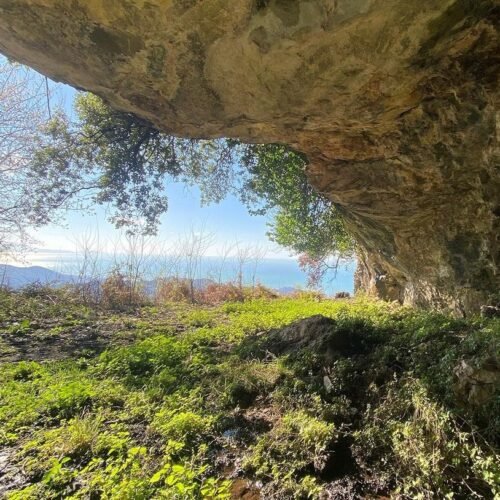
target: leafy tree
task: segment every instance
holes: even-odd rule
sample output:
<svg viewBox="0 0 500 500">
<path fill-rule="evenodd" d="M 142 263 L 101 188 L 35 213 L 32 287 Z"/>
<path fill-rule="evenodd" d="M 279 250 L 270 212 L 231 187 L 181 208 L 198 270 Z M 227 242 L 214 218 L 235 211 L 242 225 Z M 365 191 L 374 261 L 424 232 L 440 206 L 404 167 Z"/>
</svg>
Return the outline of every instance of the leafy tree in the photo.
<svg viewBox="0 0 500 500">
<path fill-rule="evenodd" d="M 354 241 L 345 228 L 341 211 L 334 203 L 314 189 L 308 181 L 305 172 L 307 161 L 304 155 L 295 152 L 285 145 L 272 144 L 268 145 L 247 145 L 241 158 L 242 169 L 240 173 L 241 184 L 236 190 L 250 209 L 251 213 L 260 214 L 273 214 L 269 235 L 272 240 L 301 254 L 306 253 L 318 260 L 334 253 L 346 256 L 353 252 Z"/>
<path fill-rule="evenodd" d="M 50 200 L 54 207 L 65 208 L 69 200 L 78 200 L 81 208 L 89 208 L 96 204 L 108 205 L 112 211 L 110 217 L 117 227 L 126 227 L 131 232 L 141 231 L 148 234 L 155 234 L 160 217 L 168 208 L 168 201 L 163 189 L 168 180 L 181 180 L 193 182 L 205 175 L 209 175 L 215 164 L 219 172 L 229 160 L 224 155 L 222 151 L 229 148 L 230 141 L 197 141 L 178 138 L 161 132 L 150 124 L 130 114 L 113 110 L 94 94 L 79 94 L 75 104 L 78 120 L 73 124 L 60 112 L 44 127 L 44 133 L 37 146 L 31 165 L 31 175 L 40 188 L 31 202 L 37 206 Z M 227 188 L 221 182 L 217 189 L 227 192 Z M 221 199 L 215 193 L 214 199 Z"/>
<path fill-rule="evenodd" d="M 170 181 L 182 181 L 200 186 L 203 203 L 218 202 L 230 192 L 239 197 L 252 214 L 267 214 L 271 218 L 269 236 L 273 241 L 308 257 L 301 260 L 306 268 L 321 276 L 330 268 L 328 257 L 332 255 L 349 256 L 353 253 L 354 243 L 344 226 L 341 210 L 309 185 L 305 172 L 307 161 L 306 157 L 281 144 L 257 145 L 244 144 L 232 139 L 206 140 L 181 139 L 160 131 L 151 124 L 131 114 L 114 110 L 98 97 L 91 94 L 80 94 L 76 100 L 77 120 L 72 123 L 60 112 L 50 120 L 37 140 L 30 168 L 31 184 L 38 186 L 29 199 L 40 225 L 52 218 L 52 211 L 42 208 L 48 206 L 55 210 L 76 204 L 81 208 L 90 208 L 95 204 L 104 204 L 110 208 L 110 217 L 117 227 L 125 227 L 130 232 L 156 233 L 160 216 L 169 208 L 164 186 Z"/>
</svg>

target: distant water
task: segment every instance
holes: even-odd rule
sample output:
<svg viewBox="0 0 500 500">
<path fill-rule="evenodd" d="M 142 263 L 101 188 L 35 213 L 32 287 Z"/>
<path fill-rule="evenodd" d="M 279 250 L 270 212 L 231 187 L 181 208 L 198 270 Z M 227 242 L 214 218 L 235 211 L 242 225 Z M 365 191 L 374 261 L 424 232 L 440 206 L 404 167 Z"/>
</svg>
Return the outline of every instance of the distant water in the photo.
<svg viewBox="0 0 500 500">
<path fill-rule="evenodd" d="M 305 288 L 307 284 L 307 276 L 300 268 L 296 260 L 292 259 L 281 259 L 267 258 L 260 260 L 257 264 L 250 262 L 243 267 L 243 280 L 245 284 L 251 284 L 254 280 L 268 287 L 278 289 L 295 287 L 300 288 Z M 27 255 L 27 264 L 44 267 L 65 274 L 78 274 L 81 268 L 82 258 L 71 251 L 41 251 Z M 228 281 L 236 279 L 239 266 L 234 258 L 224 260 L 217 257 L 203 257 L 196 273 L 196 278 L 209 278 L 217 280 Z M 350 262 L 339 267 L 335 276 L 331 275 L 322 284 L 323 289 L 328 295 L 340 291 L 345 291 L 353 293 L 353 278 L 356 265 L 355 262 Z M 149 256 L 142 264 L 144 274 L 146 279 L 153 278 L 166 268 L 166 257 Z M 115 264 L 125 262 L 125 257 L 114 257 L 104 254 L 99 256 L 97 264 L 99 272 L 103 274 L 112 269 Z M 184 264 L 180 263 L 178 267 L 178 273 L 182 276 Z"/>
</svg>

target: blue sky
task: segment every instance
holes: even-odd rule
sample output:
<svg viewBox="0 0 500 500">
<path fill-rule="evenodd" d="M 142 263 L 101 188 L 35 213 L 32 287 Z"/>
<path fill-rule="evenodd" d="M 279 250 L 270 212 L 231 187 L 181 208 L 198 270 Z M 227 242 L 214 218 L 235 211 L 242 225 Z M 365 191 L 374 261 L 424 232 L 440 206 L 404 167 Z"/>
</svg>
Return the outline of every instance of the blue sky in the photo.
<svg viewBox="0 0 500 500">
<path fill-rule="evenodd" d="M 229 196 L 220 203 L 201 207 L 200 202 L 200 195 L 197 187 L 189 187 L 181 183 L 172 183 L 165 188 L 169 199 L 169 210 L 162 218 L 158 236 L 159 240 L 173 241 L 192 228 L 203 228 L 214 235 L 215 243 L 208 253 L 216 256 L 224 244 L 238 242 L 244 245 L 255 244 L 267 247 L 267 257 L 285 258 L 290 256 L 288 251 L 269 242 L 266 236 L 268 218 L 261 216 L 251 216 L 239 200 L 233 196 Z M 107 220 L 105 207 L 97 207 L 92 215 L 76 212 L 69 213 L 65 216 L 63 225 L 52 225 L 39 229 L 34 236 L 38 240 L 37 247 L 44 249 L 70 250 L 74 249 L 76 239 L 83 233 L 98 232 L 102 239 L 116 240 L 120 234 Z M 73 114 L 72 104 L 75 96 L 75 90 L 68 86 L 51 82 L 51 90 L 55 104 L 62 106 L 69 115 Z"/>
<path fill-rule="evenodd" d="M 147 243 L 153 257 L 158 252 L 175 252 L 180 240 L 189 233 L 209 233 L 213 242 L 204 255 L 208 258 L 204 264 L 207 269 L 220 259 L 209 260 L 227 252 L 227 246 L 233 250 L 227 257 L 234 256 L 236 252 L 253 247 L 254 256 L 259 255 L 263 258 L 257 278 L 266 285 L 275 287 L 305 285 L 306 277 L 289 251 L 269 241 L 266 235 L 268 219 L 262 216 L 252 216 L 237 198 L 229 196 L 221 202 L 201 207 L 199 188 L 179 183 L 170 183 L 165 187 L 169 202 L 169 211 L 162 216 L 157 238 Z M 15 262 L 24 265 L 39 265 L 65 272 L 74 272 L 82 247 L 82 242 L 87 241 L 90 245 L 89 249 L 100 254 L 103 259 L 124 251 L 124 234 L 108 222 L 106 207 L 95 207 L 91 213 L 73 211 L 64 213 L 61 223 L 43 227 L 34 232 L 36 250 L 27 254 L 23 260 Z M 61 106 L 70 117 L 74 117 L 73 102 L 77 91 L 65 85 L 49 82 L 51 110 Z M 352 290 L 353 262 L 341 268 L 334 282 L 325 283 L 327 291 Z"/>
<path fill-rule="evenodd" d="M 197 188 L 187 187 L 182 184 L 177 183 L 169 185 L 166 191 L 169 198 L 169 210 L 162 218 L 158 236 L 158 240 L 174 241 L 181 235 L 186 233 L 192 228 L 196 230 L 201 228 L 214 235 L 216 241 L 208 254 L 217 255 L 224 244 L 238 242 L 243 245 L 258 244 L 267 247 L 267 257 L 288 257 L 289 252 L 269 242 L 266 236 L 266 218 L 259 216 L 250 216 L 244 206 L 235 198 L 230 196 L 220 203 L 201 207 L 199 193 Z M 50 225 L 38 230 L 35 235 L 39 243 L 37 247 L 47 249 L 74 250 L 75 241 L 82 234 L 92 232 L 98 232 L 102 239 L 114 241 L 121 235 L 107 220 L 105 208 L 97 208 L 94 214 L 86 214 L 78 212 L 72 212 L 67 214 L 62 225 Z"/>
</svg>

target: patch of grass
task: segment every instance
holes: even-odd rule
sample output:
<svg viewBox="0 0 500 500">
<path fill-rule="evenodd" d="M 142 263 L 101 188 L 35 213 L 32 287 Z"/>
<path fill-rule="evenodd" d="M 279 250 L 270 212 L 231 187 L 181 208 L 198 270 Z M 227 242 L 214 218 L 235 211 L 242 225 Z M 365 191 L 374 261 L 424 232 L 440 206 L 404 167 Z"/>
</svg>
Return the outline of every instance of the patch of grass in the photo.
<svg viewBox="0 0 500 500">
<path fill-rule="evenodd" d="M 58 289 L 42 286 L 38 286 L 25 289 L 19 292 L 12 292 L 4 289 L 0 289 L 0 322 L 21 322 L 25 321 L 36 322 L 40 320 L 53 319 L 60 319 L 70 317 L 74 319 L 95 317 L 94 311 L 90 308 L 76 302 L 70 292 L 64 288 Z"/>
<path fill-rule="evenodd" d="M 31 324 L 30 320 L 26 319 L 23 320 L 19 322 L 14 322 L 8 327 L 7 332 L 8 333 L 15 335 L 21 334 L 26 334 L 31 332 Z"/>
<path fill-rule="evenodd" d="M 227 473 L 229 463 L 242 478 L 262 482 L 262 497 L 306 498 L 390 495 L 412 498 L 492 498 L 498 493 L 499 392 L 495 381 L 479 390 L 466 382 L 468 372 L 492 381 L 498 371 L 499 319 L 472 318 L 466 321 L 369 300 L 330 301 L 311 296 L 291 299 L 259 299 L 207 307 L 177 304 L 142 308 L 134 317 L 123 314 L 98 318 L 134 331 L 137 339 L 129 346 L 111 347 L 100 355 L 78 360 L 6 363 L 0 366 L 0 443 L 16 450 L 14 460 L 27 474 L 26 484 L 8 492 L 8 498 L 230 498 L 232 482 Z M 55 318 L 51 329 L 67 328 L 68 318 L 93 328 L 93 319 L 78 306 L 61 302 L 54 310 L 42 296 L 1 295 L 0 300 L 12 309 L 1 313 L 10 318 L 22 313 L 32 325 L 41 313 L 33 310 L 35 302 Z M 276 350 L 277 329 L 318 313 L 331 319 L 327 332 L 293 349 Z"/>
<path fill-rule="evenodd" d="M 218 364 L 216 367 L 221 392 L 217 394 L 217 403 L 226 403 L 226 408 L 247 408 L 251 406 L 259 396 L 264 397 L 270 395 L 280 380 L 284 377 L 293 375 L 282 364 L 277 361 L 270 362 L 250 361 L 243 360 L 236 356 L 232 356 L 224 363 Z"/>
</svg>

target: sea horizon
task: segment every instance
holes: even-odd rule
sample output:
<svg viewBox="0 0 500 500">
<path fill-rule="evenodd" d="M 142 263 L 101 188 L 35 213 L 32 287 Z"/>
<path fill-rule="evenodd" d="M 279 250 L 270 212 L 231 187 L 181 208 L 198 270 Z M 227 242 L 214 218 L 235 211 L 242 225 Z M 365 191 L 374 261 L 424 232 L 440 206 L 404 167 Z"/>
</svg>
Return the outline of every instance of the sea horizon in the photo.
<svg viewBox="0 0 500 500">
<path fill-rule="evenodd" d="M 302 289 L 307 287 L 307 275 L 300 267 L 295 258 L 266 257 L 261 259 L 250 260 L 241 266 L 242 274 L 242 281 L 245 285 L 260 284 L 270 288 L 277 289 L 293 288 Z M 27 253 L 23 261 L 14 261 L 7 259 L 0 261 L 0 265 L 10 265 L 18 267 L 26 267 L 37 266 L 66 275 L 78 275 L 82 274 L 84 260 L 81 254 L 68 250 L 44 250 Z M 194 278 L 226 282 L 238 280 L 240 268 L 237 257 L 204 256 L 199 259 Z M 164 255 L 146 255 L 140 264 L 141 268 L 141 274 L 145 280 L 155 279 L 159 276 L 183 276 L 185 272 L 185 263 L 181 262 L 173 269 L 171 260 L 174 256 Z M 334 294 L 341 291 L 353 293 L 356 262 L 352 260 L 340 264 L 336 273 L 330 273 L 320 286 L 326 294 Z M 104 275 L 116 267 L 125 268 L 130 257 L 124 254 L 117 254 L 101 253 L 91 257 L 93 267 L 100 276 Z"/>
</svg>

